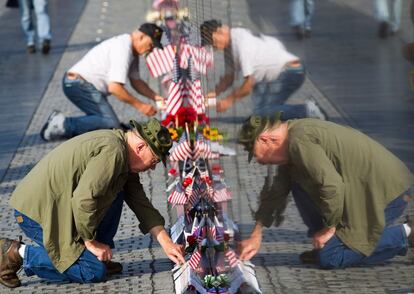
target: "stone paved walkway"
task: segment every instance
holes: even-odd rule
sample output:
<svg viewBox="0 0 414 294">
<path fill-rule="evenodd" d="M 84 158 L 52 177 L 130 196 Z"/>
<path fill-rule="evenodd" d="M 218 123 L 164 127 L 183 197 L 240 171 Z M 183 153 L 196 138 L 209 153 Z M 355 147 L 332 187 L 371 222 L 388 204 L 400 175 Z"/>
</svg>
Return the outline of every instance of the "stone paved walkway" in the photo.
<svg viewBox="0 0 414 294">
<path fill-rule="evenodd" d="M 315 31 L 312 39 L 301 42 L 294 40 L 290 34 L 287 13 L 287 1 L 254 0 L 202 1 L 183 0 L 198 19 L 219 18 L 226 23 L 243 26 L 277 36 L 284 40 L 288 48 L 301 56 L 308 65 L 309 77 L 302 89 L 292 98 L 292 103 L 300 102 L 309 97 L 316 99 L 333 121 L 353 125 L 372 135 L 391 148 L 413 168 L 414 162 L 412 143 L 414 136 L 409 130 L 413 125 L 413 93 L 405 79 L 411 66 L 400 58 L 398 48 L 413 36 L 408 19 L 407 4 L 404 4 L 404 29 L 400 36 L 380 42 L 375 35 L 376 25 L 366 1 L 348 0 L 320 1 L 315 22 Z M 98 41 L 120 33 L 129 32 L 144 20 L 145 13 L 151 6 L 150 0 L 140 1 L 125 0 L 119 1 L 90 0 L 86 4 L 54 70 L 51 74 L 37 108 L 33 108 L 17 149 L 12 150 L 13 158 L 1 166 L 6 171 L 0 186 L 0 235 L 16 238 L 20 233 L 7 202 L 15 186 L 33 166 L 38 161 L 58 143 L 43 143 L 38 134 L 41 127 L 51 110 L 56 108 L 72 114 L 79 113 L 64 96 L 61 89 L 61 79 L 64 72 Z M 299 264 L 298 254 L 312 247 L 306 236 L 305 229 L 294 205 L 291 201 L 285 213 L 285 221 L 281 227 L 266 230 L 262 250 L 252 261 L 255 265 L 260 286 L 265 293 L 414 293 L 414 257 L 412 251 L 408 255 L 374 267 L 327 271 Z M 23 286 L 12 292 L 19 293 L 90 293 L 118 292 L 133 293 L 172 293 L 171 264 L 163 254 L 158 244 L 151 238 L 140 233 L 137 222 L 131 211 L 125 207 L 115 243 L 114 259 L 123 262 L 125 270 L 123 274 L 111 278 L 107 282 L 93 285 L 67 284 L 51 284 L 34 277 L 28 278 L 21 272 Z M 248 234 L 252 228 L 252 213 L 257 207 L 258 198 L 265 176 L 275 172 L 274 168 L 247 163 L 247 154 L 234 144 L 234 135 L 238 130 L 240 120 L 248 114 L 249 99 L 245 99 L 229 112 L 218 117 L 212 110 L 210 114 L 214 125 L 230 133 L 229 145 L 238 151 L 237 157 L 221 158 L 227 181 L 233 193 L 232 212 L 244 235 Z M 144 174 L 142 180 L 148 196 L 170 224 L 174 221 L 173 213 L 169 209 L 166 202 L 165 183 L 166 179 L 165 170 L 160 166 L 155 170 Z M 121 120 L 126 121 L 131 117 L 142 119 L 140 115 L 114 99 L 110 98 Z M 15 140 L 14 135 L 7 134 L 1 122 L 1 140 Z M 219 77 L 222 68 L 218 55 L 214 77 Z M 1 90 L 7 85 L 4 75 L 0 75 Z M 414 205 L 410 204 L 408 213 L 414 214 Z M 209 88 L 213 84 L 211 75 L 206 84 Z M 150 80 L 151 85 L 158 88 L 158 81 Z M 0 287 L 0 293 L 9 293 L 7 289 Z M 27 64 L 30 70 L 38 65 Z M 149 79 L 144 69 L 143 79 Z M 29 95 L 21 104 L 31 100 Z"/>
</svg>

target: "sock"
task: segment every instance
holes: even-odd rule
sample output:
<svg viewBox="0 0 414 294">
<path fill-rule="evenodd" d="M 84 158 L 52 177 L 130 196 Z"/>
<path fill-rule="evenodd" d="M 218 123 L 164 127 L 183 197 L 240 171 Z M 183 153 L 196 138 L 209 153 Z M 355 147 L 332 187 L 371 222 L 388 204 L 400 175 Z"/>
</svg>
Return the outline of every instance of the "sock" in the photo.
<svg viewBox="0 0 414 294">
<path fill-rule="evenodd" d="M 407 224 L 403 224 L 407 237 L 411 234 L 411 227 Z"/>
<path fill-rule="evenodd" d="M 19 250 L 18 249 L 19 254 L 23 259 L 24 257 L 24 256 L 26 245 L 22 244 L 21 243 Z"/>
</svg>

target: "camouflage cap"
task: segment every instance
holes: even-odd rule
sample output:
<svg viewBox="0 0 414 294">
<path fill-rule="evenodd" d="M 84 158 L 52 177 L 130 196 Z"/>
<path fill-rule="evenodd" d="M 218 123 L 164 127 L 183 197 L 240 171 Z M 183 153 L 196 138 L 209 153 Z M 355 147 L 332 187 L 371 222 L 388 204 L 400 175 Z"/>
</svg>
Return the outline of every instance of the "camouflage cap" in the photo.
<svg viewBox="0 0 414 294">
<path fill-rule="evenodd" d="M 169 154 L 169 151 L 172 146 L 172 141 L 171 136 L 167 128 L 161 125 L 161 124 L 156 118 L 151 118 L 148 122 L 144 123 L 139 123 L 134 120 L 130 120 L 131 126 L 138 131 L 139 135 L 146 141 L 152 150 L 161 160 L 166 167 L 166 159 Z"/>
<path fill-rule="evenodd" d="M 274 126 L 281 122 L 281 118 L 282 112 L 276 112 L 276 114 L 270 117 L 268 116 L 253 115 L 248 118 L 243 124 L 241 130 L 239 134 L 238 141 L 240 144 L 244 145 L 244 149 L 248 152 L 248 160 L 250 163 L 253 156 L 255 142 L 257 137 L 268 127 Z"/>
</svg>

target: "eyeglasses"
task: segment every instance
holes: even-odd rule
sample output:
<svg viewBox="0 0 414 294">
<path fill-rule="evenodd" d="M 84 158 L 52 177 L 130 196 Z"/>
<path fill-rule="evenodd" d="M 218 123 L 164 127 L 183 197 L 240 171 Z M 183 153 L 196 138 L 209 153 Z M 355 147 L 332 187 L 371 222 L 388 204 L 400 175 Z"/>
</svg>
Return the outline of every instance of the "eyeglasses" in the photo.
<svg viewBox="0 0 414 294">
<path fill-rule="evenodd" d="M 147 147 L 150 151 L 153 157 L 151 161 L 151 165 L 155 165 L 159 163 L 160 161 L 161 163 L 161 159 L 157 156 L 149 145 L 150 144 L 146 144 Z"/>
</svg>

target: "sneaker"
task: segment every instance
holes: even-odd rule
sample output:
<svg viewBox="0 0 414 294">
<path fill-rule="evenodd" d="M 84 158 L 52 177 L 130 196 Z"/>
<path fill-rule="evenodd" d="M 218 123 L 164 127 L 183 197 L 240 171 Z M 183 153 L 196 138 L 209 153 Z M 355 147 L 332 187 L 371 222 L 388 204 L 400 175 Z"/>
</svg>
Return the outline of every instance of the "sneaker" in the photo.
<svg viewBox="0 0 414 294">
<path fill-rule="evenodd" d="M 122 272 L 123 268 L 122 264 L 118 262 L 114 262 L 109 260 L 107 261 L 103 261 L 103 262 L 105 265 L 107 273 L 107 275 L 113 275 L 118 274 Z"/>
<path fill-rule="evenodd" d="M 304 37 L 304 31 L 302 27 L 303 26 L 297 25 L 292 27 L 293 31 L 296 36 L 296 37 L 298 40 L 302 40 Z"/>
<path fill-rule="evenodd" d="M 319 250 L 315 249 L 311 249 L 313 250 L 302 252 L 299 256 L 300 261 L 304 264 L 318 264 L 319 262 Z"/>
<path fill-rule="evenodd" d="M 13 288 L 20 287 L 21 283 L 17 275 L 17 273 L 20 269 L 22 265 L 23 261 L 18 251 L 20 247 L 21 243 L 21 236 L 19 240 L 12 240 L 5 238 L 0 239 L 0 283 L 9 288 Z"/>
<path fill-rule="evenodd" d="M 317 104 L 314 100 L 308 99 L 305 103 L 307 107 L 307 113 L 308 117 L 313 118 L 317 118 L 322 120 L 326 120 L 326 116 L 323 111 Z"/>
<path fill-rule="evenodd" d="M 50 115 L 47 121 L 42 128 L 40 134 L 41 138 L 45 141 L 51 141 L 60 139 L 65 138 L 66 132 L 64 126 L 65 119 L 66 117 L 60 112 L 56 110 L 54 110 Z"/>
<path fill-rule="evenodd" d="M 312 30 L 310 28 L 306 28 L 308 29 L 305 29 L 304 34 L 305 37 L 307 38 L 311 38 L 312 34 Z"/>
<path fill-rule="evenodd" d="M 50 40 L 47 40 L 47 39 L 43 41 L 42 46 L 42 54 L 47 55 L 49 52 L 51 48 L 50 44 Z"/>
<path fill-rule="evenodd" d="M 387 38 L 389 31 L 389 26 L 387 22 L 381 22 L 378 27 L 378 36 L 381 38 Z"/>
<path fill-rule="evenodd" d="M 36 48 L 35 45 L 31 44 L 33 45 L 27 45 L 27 52 L 30 54 L 34 54 L 36 52 Z"/>
<path fill-rule="evenodd" d="M 414 247 L 414 217 L 412 217 L 406 216 L 406 225 L 407 223 L 409 227 L 410 225 L 411 231 L 411 232 L 409 236 L 408 237 L 409 246 L 412 247 Z"/>
</svg>

